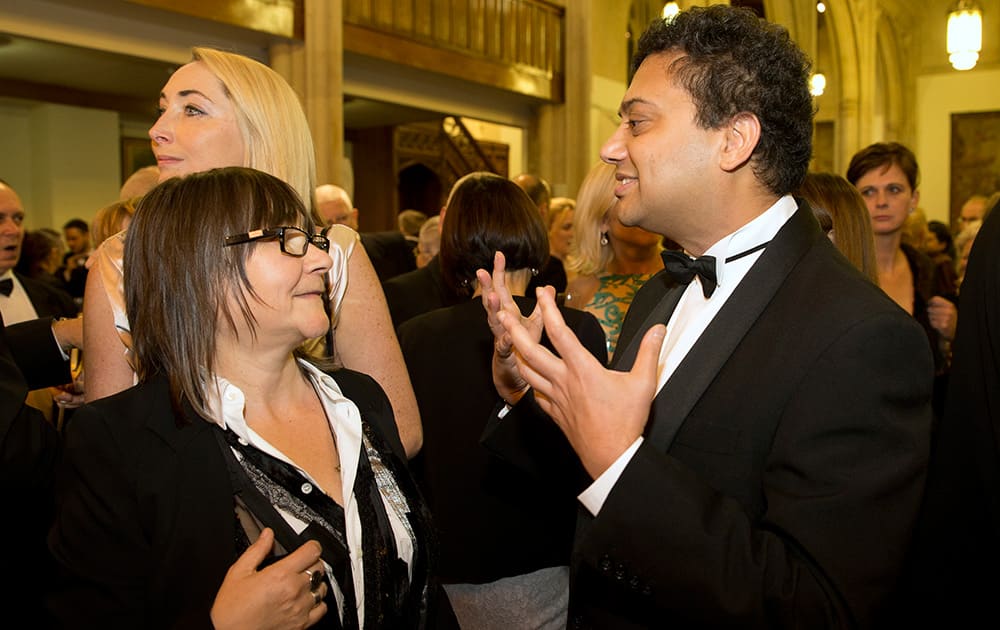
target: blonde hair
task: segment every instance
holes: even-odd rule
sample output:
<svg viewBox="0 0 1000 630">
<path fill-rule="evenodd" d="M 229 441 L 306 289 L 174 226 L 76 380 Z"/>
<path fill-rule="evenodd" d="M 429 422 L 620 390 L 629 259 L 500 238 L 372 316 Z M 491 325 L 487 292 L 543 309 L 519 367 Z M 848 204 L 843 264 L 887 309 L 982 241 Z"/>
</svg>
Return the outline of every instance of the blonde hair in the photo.
<svg viewBox="0 0 1000 630">
<path fill-rule="evenodd" d="M 226 94 L 233 104 L 245 149 L 244 166 L 268 173 L 288 183 L 299 195 L 308 211 L 313 212 L 313 196 L 316 183 L 316 166 L 314 145 L 306 117 L 298 96 L 284 78 L 271 68 L 246 56 L 205 47 L 194 47 L 192 51 L 192 59 L 205 65 L 220 82 Z"/>
<path fill-rule="evenodd" d="M 108 238 L 116 234 L 124 229 L 135 213 L 136 205 L 141 198 L 141 194 L 127 199 L 114 202 L 98 210 L 91 223 L 91 233 L 94 246 L 98 246 Z"/>
<path fill-rule="evenodd" d="M 612 206 L 616 200 L 614 196 L 615 180 L 615 166 L 598 161 L 592 168 L 583 181 L 576 197 L 576 205 L 574 213 L 573 235 L 570 250 L 566 263 L 567 269 L 582 275 L 595 275 L 605 270 L 614 258 L 613 248 L 601 245 L 601 238 L 605 233 L 602 227 Z"/>
<path fill-rule="evenodd" d="M 547 229 L 551 231 L 556 222 L 563 213 L 568 210 L 575 210 L 576 203 L 574 199 L 566 197 L 555 197 L 550 200 L 549 211 L 547 221 Z"/>
</svg>

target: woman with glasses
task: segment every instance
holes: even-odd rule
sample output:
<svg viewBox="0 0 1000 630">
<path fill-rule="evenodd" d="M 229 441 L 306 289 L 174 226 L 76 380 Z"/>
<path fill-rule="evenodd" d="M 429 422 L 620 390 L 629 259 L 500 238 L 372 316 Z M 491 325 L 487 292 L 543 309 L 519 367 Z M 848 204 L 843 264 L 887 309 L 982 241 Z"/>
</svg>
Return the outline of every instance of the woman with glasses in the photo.
<svg viewBox="0 0 1000 630">
<path fill-rule="evenodd" d="M 314 148 L 308 124 L 297 95 L 282 77 L 265 65 L 244 56 L 207 48 L 194 48 L 192 61 L 178 69 L 166 83 L 159 97 L 160 116 L 149 131 L 158 164 L 160 181 L 218 167 L 245 166 L 269 173 L 290 184 L 310 211 L 316 182 Z M 314 353 L 334 355 L 346 366 L 372 375 L 385 389 L 392 405 L 402 440 L 410 457 L 418 451 L 422 440 L 419 413 L 378 278 L 354 230 L 343 226 L 329 228 L 331 267 L 328 275 L 332 325 L 337 333 L 335 347 L 325 348 L 315 340 L 312 344 Z M 93 400 L 121 391 L 135 382 L 134 366 L 131 362 L 130 323 L 122 292 L 122 257 L 124 233 L 104 243 L 96 254 L 98 273 L 90 274 L 84 300 L 86 399 Z"/>
<path fill-rule="evenodd" d="M 324 279 L 330 268 L 329 238 L 315 233 L 312 218 L 290 186 L 263 172 L 233 166 L 165 181 L 141 199 L 125 245 L 125 299 L 133 323 L 132 342 L 139 385 L 80 408 L 68 431 L 56 519 L 48 542 L 64 577 L 50 597 L 50 607 L 65 627 L 186 627 L 245 628 L 326 627 L 421 628 L 436 605 L 430 517 L 410 477 L 388 399 L 374 379 L 303 352 L 303 341 L 322 335 L 328 324 Z"/>
</svg>

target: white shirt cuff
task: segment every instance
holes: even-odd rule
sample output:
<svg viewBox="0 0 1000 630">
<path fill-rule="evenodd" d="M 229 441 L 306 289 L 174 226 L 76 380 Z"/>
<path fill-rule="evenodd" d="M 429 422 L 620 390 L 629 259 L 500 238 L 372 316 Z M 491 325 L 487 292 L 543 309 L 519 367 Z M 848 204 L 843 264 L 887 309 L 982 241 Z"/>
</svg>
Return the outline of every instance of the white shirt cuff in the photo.
<svg viewBox="0 0 1000 630">
<path fill-rule="evenodd" d="M 622 453 L 616 461 L 587 488 L 577 498 L 593 516 L 597 516 L 608 496 L 644 439 L 641 435 L 626 451 Z"/>
<path fill-rule="evenodd" d="M 61 346 L 59 339 L 54 330 L 50 326 L 50 331 L 52 335 L 54 342 L 60 353 L 62 357 L 63 361 L 70 361 L 70 356 Z"/>
</svg>

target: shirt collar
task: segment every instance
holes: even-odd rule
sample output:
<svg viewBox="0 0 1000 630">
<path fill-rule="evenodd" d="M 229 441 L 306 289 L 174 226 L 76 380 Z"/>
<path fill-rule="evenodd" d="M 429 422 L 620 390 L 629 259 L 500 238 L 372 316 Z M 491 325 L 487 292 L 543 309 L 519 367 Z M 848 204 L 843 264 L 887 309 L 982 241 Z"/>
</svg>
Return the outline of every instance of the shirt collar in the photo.
<svg viewBox="0 0 1000 630">
<path fill-rule="evenodd" d="M 726 259 L 744 252 L 772 240 L 779 230 L 798 209 L 798 205 L 790 195 L 784 195 L 765 211 L 743 226 L 715 243 L 704 253 L 715 257 L 716 268 L 718 285 L 722 286 L 726 281 Z M 756 260 L 751 255 L 748 260 Z"/>
</svg>

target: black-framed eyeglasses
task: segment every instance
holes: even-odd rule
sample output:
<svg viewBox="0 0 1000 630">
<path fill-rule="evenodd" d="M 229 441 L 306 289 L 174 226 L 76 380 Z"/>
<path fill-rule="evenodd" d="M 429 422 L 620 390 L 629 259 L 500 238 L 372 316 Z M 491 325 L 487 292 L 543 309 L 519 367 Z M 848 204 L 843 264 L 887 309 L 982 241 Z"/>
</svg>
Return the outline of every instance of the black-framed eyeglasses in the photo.
<svg viewBox="0 0 1000 630">
<path fill-rule="evenodd" d="M 281 252 L 285 254 L 297 257 L 301 257 L 305 255 L 309 245 L 311 244 L 323 251 L 329 251 L 330 241 L 326 236 L 319 234 L 309 234 L 301 228 L 289 226 L 283 226 L 263 229 L 259 229 L 244 233 L 226 237 L 224 246 L 230 246 L 264 239 L 275 238 L 279 240 Z"/>
</svg>

